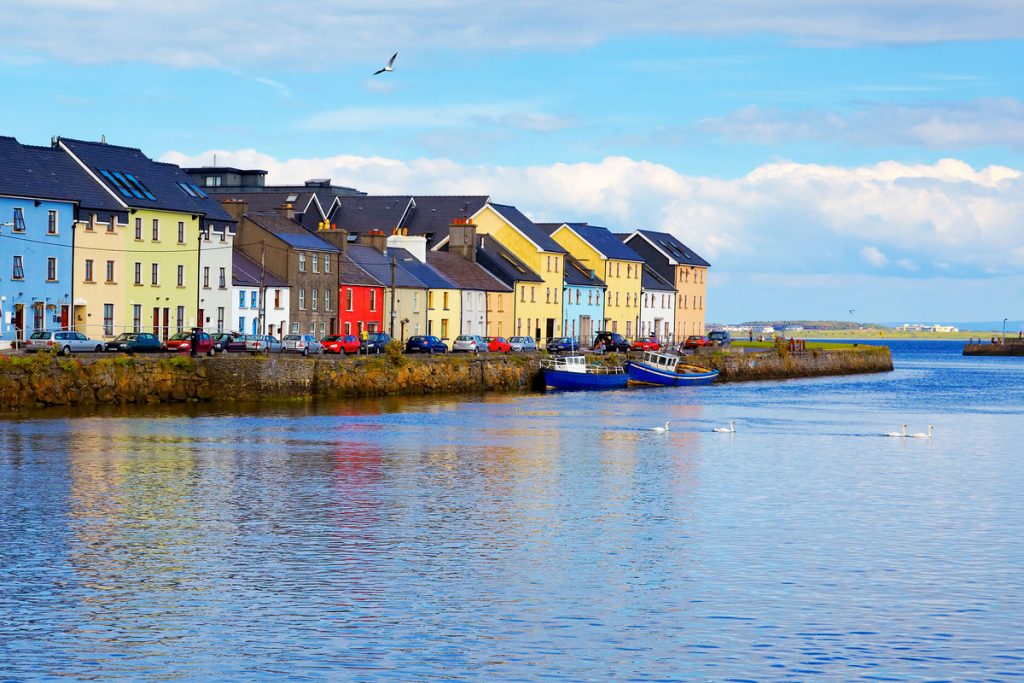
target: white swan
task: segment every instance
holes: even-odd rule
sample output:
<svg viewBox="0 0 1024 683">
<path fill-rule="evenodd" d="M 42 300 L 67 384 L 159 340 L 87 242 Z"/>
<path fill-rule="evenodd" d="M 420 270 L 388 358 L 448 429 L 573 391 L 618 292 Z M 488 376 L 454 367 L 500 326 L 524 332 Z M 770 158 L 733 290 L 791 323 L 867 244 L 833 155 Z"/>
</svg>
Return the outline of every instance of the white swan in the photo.
<svg viewBox="0 0 1024 683">
<path fill-rule="evenodd" d="M 908 437 L 907 430 L 907 424 L 902 424 L 902 432 L 889 432 L 884 435 L 887 437 Z"/>
<path fill-rule="evenodd" d="M 651 428 L 651 431 L 658 432 L 658 433 L 670 431 L 669 427 L 670 423 L 668 420 L 663 427 L 660 426 Z"/>
<path fill-rule="evenodd" d="M 921 433 L 921 432 L 909 434 L 906 436 L 913 438 L 924 438 L 931 439 L 933 434 L 933 426 L 929 424 L 927 433 Z"/>
<path fill-rule="evenodd" d="M 735 420 L 729 420 L 729 427 L 718 427 L 713 429 L 714 432 L 723 433 L 730 433 L 735 432 Z"/>
</svg>

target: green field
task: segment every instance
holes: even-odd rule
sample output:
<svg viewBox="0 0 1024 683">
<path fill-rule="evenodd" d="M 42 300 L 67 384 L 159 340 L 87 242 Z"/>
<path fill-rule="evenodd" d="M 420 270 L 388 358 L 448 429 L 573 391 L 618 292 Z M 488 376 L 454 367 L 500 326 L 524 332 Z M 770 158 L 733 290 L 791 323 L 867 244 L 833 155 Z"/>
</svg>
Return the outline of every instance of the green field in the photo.
<svg viewBox="0 0 1024 683">
<path fill-rule="evenodd" d="M 971 338 L 987 340 L 994 336 L 999 337 L 1001 333 L 995 332 L 961 331 L 948 333 L 927 331 L 911 332 L 898 331 L 891 328 L 863 328 L 861 329 L 833 330 L 817 330 L 787 331 L 785 336 L 803 339 L 862 339 L 866 340 L 891 339 L 958 340 L 966 341 Z"/>
</svg>

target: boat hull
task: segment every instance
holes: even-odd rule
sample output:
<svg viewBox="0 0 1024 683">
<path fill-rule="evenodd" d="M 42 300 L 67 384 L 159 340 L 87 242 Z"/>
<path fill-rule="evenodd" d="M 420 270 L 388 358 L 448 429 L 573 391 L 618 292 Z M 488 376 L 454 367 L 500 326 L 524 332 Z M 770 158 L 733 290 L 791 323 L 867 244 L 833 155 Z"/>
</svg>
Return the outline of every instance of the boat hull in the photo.
<svg viewBox="0 0 1024 683">
<path fill-rule="evenodd" d="M 609 374 L 596 374 L 542 369 L 545 386 L 550 389 L 573 390 L 605 389 L 626 388 L 628 381 L 628 375 L 622 372 Z"/>
<path fill-rule="evenodd" d="M 630 360 L 626 365 L 627 375 L 629 384 L 636 384 L 658 386 L 695 386 L 712 384 L 719 375 L 719 370 L 710 370 L 706 372 L 680 373 L 662 368 L 653 367 L 644 363 Z"/>
</svg>

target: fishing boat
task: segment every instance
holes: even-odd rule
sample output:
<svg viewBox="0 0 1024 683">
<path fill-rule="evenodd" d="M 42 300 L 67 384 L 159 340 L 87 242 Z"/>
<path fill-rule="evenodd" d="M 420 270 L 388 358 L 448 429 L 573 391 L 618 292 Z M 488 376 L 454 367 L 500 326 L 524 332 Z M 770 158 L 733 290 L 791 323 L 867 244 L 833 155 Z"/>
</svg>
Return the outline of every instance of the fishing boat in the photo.
<svg viewBox="0 0 1024 683">
<path fill-rule="evenodd" d="M 553 389 L 600 389 L 623 388 L 627 387 L 628 377 L 623 366 L 610 366 L 587 364 L 584 355 L 571 355 L 555 358 L 541 360 L 541 368 L 546 388 Z"/>
<path fill-rule="evenodd" d="M 642 360 L 626 362 L 627 381 L 631 385 L 678 386 L 691 386 L 712 384 L 718 376 L 718 371 L 686 363 L 681 357 L 671 354 L 648 351 L 643 354 Z"/>
</svg>

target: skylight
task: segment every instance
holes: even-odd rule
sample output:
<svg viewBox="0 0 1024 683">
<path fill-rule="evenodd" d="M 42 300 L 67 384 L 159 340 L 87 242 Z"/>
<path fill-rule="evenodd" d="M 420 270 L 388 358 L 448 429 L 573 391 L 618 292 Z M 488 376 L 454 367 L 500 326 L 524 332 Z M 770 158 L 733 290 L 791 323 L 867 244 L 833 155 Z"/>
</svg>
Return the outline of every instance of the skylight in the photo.
<svg viewBox="0 0 1024 683">
<path fill-rule="evenodd" d="M 192 183 L 178 182 L 177 184 L 185 193 L 194 198 L 208 198 L 208 195 L 204 192 L 196 185 Z"/>
<path fill-rule="evenodd" d="M 124 197 L 130 198 L 155 200 L 155 196 L 150 192 L 148 188 L 130 173 L 100 169 L 99 171 Z"/>
</svg>

